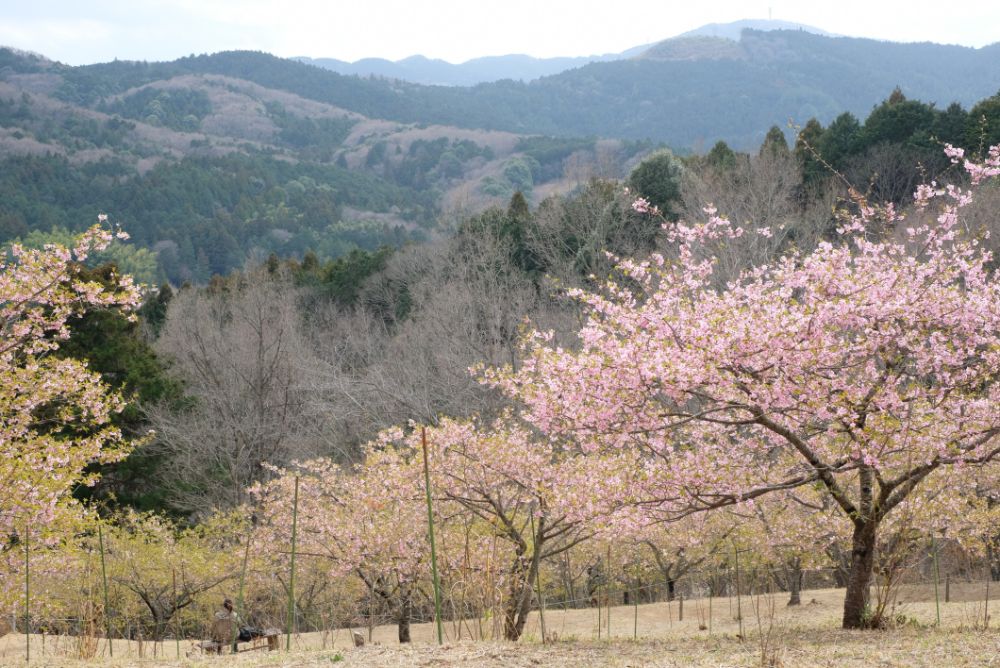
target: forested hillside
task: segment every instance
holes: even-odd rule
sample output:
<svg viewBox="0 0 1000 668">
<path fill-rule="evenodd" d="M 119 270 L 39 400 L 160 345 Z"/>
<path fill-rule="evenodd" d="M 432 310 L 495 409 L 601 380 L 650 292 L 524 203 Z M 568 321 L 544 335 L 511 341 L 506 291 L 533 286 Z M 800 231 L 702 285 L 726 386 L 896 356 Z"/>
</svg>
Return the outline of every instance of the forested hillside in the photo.
<svg viewBox="0 0 1000 668">
<path fill-rule="evenodd" d="M 126 228 L 137 244 L 156 253 L 126 267 L 145 283 L 204 281 L 274 252 L 289 257 L 311 250 L 321 258 L 334 258 L 356 249 L 373 250 L 384 244 L 396 246 L 438 233 L 454 211 L 467 211 L 508 199 L 516 190 L 537 198 L 572 188 L 594 176 L 621 177 L 649 144 L 613 140 L 531 137 L 510 133 L 380 120 L 317 100 L 336 98 L 322 87 L 328 72 L 261 54 L 233 53 L 163 64 L 115 63 L 89 68 L 70 68 L 30 55 L 0 49 L 0 240 L 31 237 L 34 244 L 79 229 L 101 211 Z M 288 67 L 321 77 L 311 87 L 289 86 Z M 313 93 L 310 97 L 288 93 L 289 88 Z"/>
<path fill-rule="evenodd" d="M 995 92 L 998 59 L 987 57 L 997 48 L 973 49 L 828 38 L 797 31 L 744 32 L 742 42 L 698 35 L 666 41 L 629 60 L 592 65 L 527 84 L 508 81 L 466 89 L 439 88 L 346 76 L 260 53 L 230 52 L 163 63 L 118 62 L 71 68 L 31 55 L 0 49 L 0 193 L 0 239 L 78 229 L 98 211 L 125 225 L 138 244 L 156 253 L 128 266 L 147 282 L 199 282 L 241 266 L 247 258 L 315 252 L 322 259 L 428 237 L 456 212 L 469 211 L 522 192 L 537 204 L 548 195 L 572 189 L 592 177 L 622 178 L 653 143 L 521 135 L 485 127 L 565 135 L 664 138 L 705 149 L 724 139 L 735 149 L 761 143 L 767 128 L 798 118 L 809 137 L 816 132 L 809 118 L 832 123 L 821 152 L 837 168 L 850 155 L 865 154 L 885 141 L 905 143 L 907 154 L 885 154 L 908 169 L 915 159 L 940 160 L 937 140 L 977 147 L 995 132 L 996 98 L 968 110 L 977 90 Z M 901 81 L 901 95 L 911 88 L 930 90 L 930 97 L 882 110 L 862 128 L 858 122 L 893 85 Z M 959 98 L 965 105 L 926 102 Z M 872 76 L 867 71 L 873 61 L 881 63 Z"/>
<path fill-rule="evenodd" d="M 151 81 L 184 73 L 209 73 L 241 78 L 374 117 L 410 123 L 429 123 L 534 134 L 650 139 L 678 147 L 705 147 L 720 138 L 742 149 L 758 144 L 769 126 L 792 121 L 800 125 L 813 116 L 826 123 L 845 110 L 863 116 L 892 88 L 899 86 L 905 94 L 945 107 L 955 101 L 967 106 L 1000 90 L 1000 44 L 977 49 L 931 44 L 901 44 L 851 38 L 831 38 L 800 31 L 745 31 L 740 41 L 698 36 L 666 40 L 632 59 L 592 64 L 527 83 L 503 81 L 466 88 L 425 86 L 396 81 L 351 77 L 258 53 L 224 53 L 153 64 L 113 63 L 71 69 L 59 91 L 62 98 L 86 104 Z"/>
</svg>

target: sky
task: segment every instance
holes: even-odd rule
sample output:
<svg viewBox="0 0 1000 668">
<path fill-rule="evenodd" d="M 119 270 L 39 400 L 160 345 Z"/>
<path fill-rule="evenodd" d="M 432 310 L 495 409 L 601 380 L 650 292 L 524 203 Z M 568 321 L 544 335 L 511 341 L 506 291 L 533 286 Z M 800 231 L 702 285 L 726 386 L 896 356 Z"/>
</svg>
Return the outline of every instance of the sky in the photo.
<svg viewBox="0 0 1000 668">
<path fill-rule="evenodd" d="M 1000 41 L 1000 0 L 975 0 L 884 2 L 878 0 L 772 1 L 575 0 L 233 0 L 0 0 L 0 44 L 31 51 L 74 66 L 116 59 L 156 61 L 233 49 L 261 50 L 282 57 L 328 57 L 351 61 L 370 56 L 396 60 L 416 53 L 457 63 L 479 56 L 523 53 L 537 57 L 580 56 L 610 53 L 661 40 L 708 23 L 767 17 L 811 25 L 836 34 L 905 42 L 928 41 L 977 47 Z"/>
</svg>

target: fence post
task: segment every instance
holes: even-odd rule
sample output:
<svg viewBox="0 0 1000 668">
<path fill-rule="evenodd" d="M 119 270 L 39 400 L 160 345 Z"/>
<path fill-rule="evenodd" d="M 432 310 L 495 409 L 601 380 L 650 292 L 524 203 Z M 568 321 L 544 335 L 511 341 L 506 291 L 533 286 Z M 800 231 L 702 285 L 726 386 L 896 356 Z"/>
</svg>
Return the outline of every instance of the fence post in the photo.
<svg viewBox="0 0 1000 668">
<path fill-rule="evenodd" d="M 286 652 L 290 651 L 290 645 L 293 622 L 294 622 L 294 612 L 295 602 L 294 598 L 295 580 L 296 543 L 297 539 L 297 512 L 299 488 L 299 476 L 295 476 L 294 481 L 293 509 L 291 541 L 291 550 L 288 605 L 288 609 L 286 621 Z"/>
<path fill-rule="evenodd" d="M 945 602 L 948 603 L 950 602 L 950 573 L 946 573 L 945 594 Z"/>
<path fill-rule="evenodd" d="M 105 549 L 103 537 L 102 520 L 98 515 L 98 524 L 99 544 L 103 589 L 105 627 L 106 631 L 107 645 L 110 657 L 113 657 L 113 643 L 111 629 L 109 599 L 105 557 Z"/>
<path fill-rule="evenodd" d="M 432 506 L 432 498 L 430 486 L 427 439 L 426 438 L 426 428 L 422 427 L 421 435 L 424 464 L 425 486 L 428 515 L 429 537 L 431 556 L 432 575 L 434 594 L 435 612 L 437 639 L 439 645 L 443 644 L 443 637 L 440 584 L 438 576 L 434 530 L 434 522 Z"/>
<path fill-rule="evenodd" d="M 683 622 L 684 616 L 684 609 L 683 605 L 684 601 L 683 595 L 681 592 L 678 599 L 679 605 L 679 609 L 678 618 L 679 622 Z"/>
</svg>

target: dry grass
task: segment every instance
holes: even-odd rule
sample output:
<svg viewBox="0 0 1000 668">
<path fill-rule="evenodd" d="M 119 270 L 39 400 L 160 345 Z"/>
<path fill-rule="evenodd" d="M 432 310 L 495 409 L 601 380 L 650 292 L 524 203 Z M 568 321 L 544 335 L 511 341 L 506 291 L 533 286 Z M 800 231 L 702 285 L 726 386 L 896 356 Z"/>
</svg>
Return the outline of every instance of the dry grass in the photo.
<svg viewBox="0 0 1000 668">
<path fill-rule="evenodd" d="M 246 653 L 239 656 L 203 657 L 192 651 L 193 642 L 181 642 L 181 658 L 176 657 L 175 642 L 169 641 L 157 648 L 158 658 L 152 658 L 153 647 L 147 642 L 140 658 L 137 643 L 115 642 L 115 659 L 106 658 L 106 646 L 102 641 L 96 661 L 71 660 L 75 640 L 47 638 L 44 657 L 40 636 L 32 641 L 32 665 L 81 667 L 98 665 L 119 666 L 329 666 L 335 664 L 368 668 L 399 666 L 447 666 L 451 667 L 564 666 L 678 666 L 707 667 L 768 665 L 789 667 L 922 666 L 937 668 L 1000 666 L 1000 628 L 982 629 L 982 601 L 968 600 L 942 604 L 942 626 L 936 628 L 934 601 L 927 601 L 922 588 L 902 592 L 903 603 L 895 609 L 902 622 L 901 628 L 879 632 L 846 632 L 838 629 L 843 590 L 804 591 L 804 606 L 787 609 L 784 595 L 775 595 L 773 609 L 767 599 L 742 598 L 744 640 L 740 640 L 735 600 L 723 598 L 712 600 L 712 629 L 698 629 L 708 624 L 708 600 L 686 601 L 684 622 L 677 620 L 677 604 L 656 603 L 634 607 L 620 606 L 611 609 L 612 640 L 607 639 L 607 617 L 602 613 L 602 640 L 596 640 L 597 612 L 593 609 L 546 612 L 547 633 L 559 639 L 546 645 L 540 644 L 537 615 L 532 616 L 522 643 L 470 642 L 465 625 L 460 641 L 454 624 L 445 625 L 450 640 L 441 648 L 433 644 L 433 624 L 414 624 L 412 646 L 398 646 L 394 626 L 376 627 L 373 644 L 359 649 L 349 648 L 349 632 L 311 633 L 292 638 L 292 653 Z M 10 635 L 0 639 L 0 665 L 24 665 L 24 636 Z M 760 629 L 769 635 L 771 650 L 762 660 Z M 639 640 L 631 640 L 635 628 Z"/>
</svg>

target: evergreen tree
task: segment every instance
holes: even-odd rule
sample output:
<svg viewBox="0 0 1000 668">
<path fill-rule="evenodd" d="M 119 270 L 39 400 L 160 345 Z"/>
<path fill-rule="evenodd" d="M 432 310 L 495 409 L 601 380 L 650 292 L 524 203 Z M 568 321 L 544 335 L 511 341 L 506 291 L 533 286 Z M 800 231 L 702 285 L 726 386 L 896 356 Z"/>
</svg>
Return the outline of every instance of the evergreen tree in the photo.
<svg viewBox="0 0 1000 668">
<path fill-rule="evenodd" d="M 681 194 L 680 190 L 681 186 L 682 166 L 679 160 L 668 150 L 664 149 L 653 153 L 642 161 L 632 172 L 629 178 L 629 186 L 638 194 L 657 207 L 668 220 L 677 220 Z"/>
</svg>

